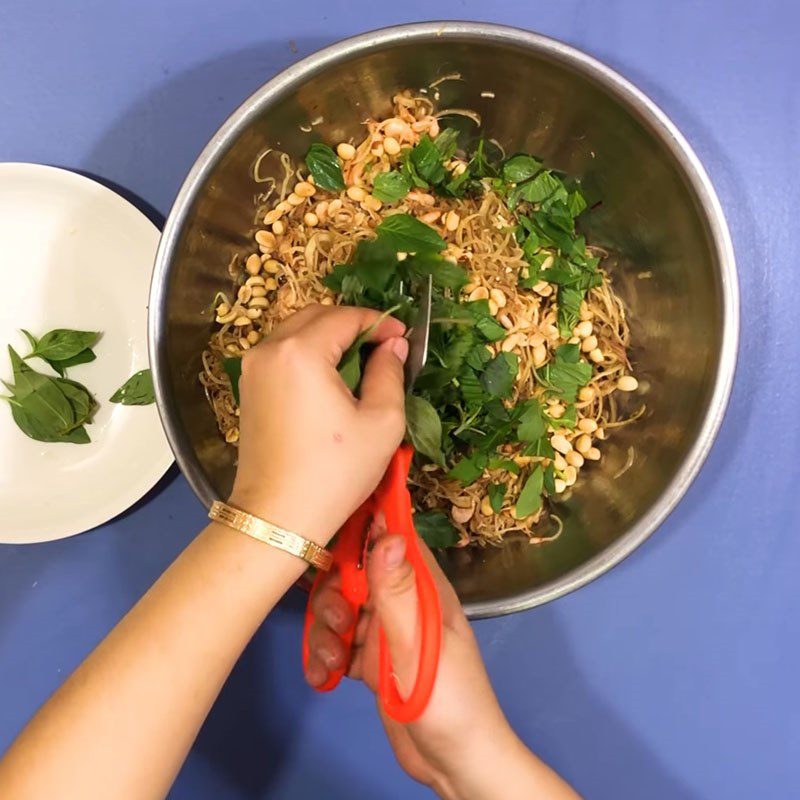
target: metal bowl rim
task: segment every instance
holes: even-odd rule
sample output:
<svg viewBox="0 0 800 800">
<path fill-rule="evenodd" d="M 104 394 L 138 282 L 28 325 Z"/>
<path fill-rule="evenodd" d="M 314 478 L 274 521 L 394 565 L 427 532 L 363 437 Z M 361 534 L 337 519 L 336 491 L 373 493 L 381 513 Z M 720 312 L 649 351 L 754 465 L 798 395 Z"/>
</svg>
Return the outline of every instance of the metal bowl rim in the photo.
<svg viewBox="0 0 800 800">
<path fill-rule="evenodd" d="M 246 99 L 228 118 L 199 155 L 177 195 L 164 227 L 154 266 L 149 302 L 148 341 L 158 408 L 166 434 L 178 462 L 192 489 L 207 507 L 217 496 L 193 455 L 192 447 L 179 423 L 179 416 L 168 387 L 164 336 L 169 268 L 183 229 L 199 188 L 235 139 L 275 99 L 313 75 L 337 63 L 374 50 L 415 40 L 472 38 L 522 48 L 565 65 L 599 85 L 646 125 L 671 153 L 700 204 L 720 266 L 722 332 L 719 359 L 712 392 L 696 439 L 673 478 L 650 508 L 632 528 L 597 555 L 554 581 L 502 600 L 467 603 L 463 606 L 469 618 L 483 618 L 516 612 L 549 602 L 589 583 L 623 560 L 656 530 L 676 506 L 703 465 L 722 422 L 731 391 L 736 366 L 739 334 L 739 292 L 733 247 L 722 207 L 703 165 L 677 127 L 653 101 L 620 74 L 593 57 L 559 40 L 513 27 L 480 22 L 444 21 L 391 26 L 345 39 L 308 56 L 279 73 Z"/>
</svg>

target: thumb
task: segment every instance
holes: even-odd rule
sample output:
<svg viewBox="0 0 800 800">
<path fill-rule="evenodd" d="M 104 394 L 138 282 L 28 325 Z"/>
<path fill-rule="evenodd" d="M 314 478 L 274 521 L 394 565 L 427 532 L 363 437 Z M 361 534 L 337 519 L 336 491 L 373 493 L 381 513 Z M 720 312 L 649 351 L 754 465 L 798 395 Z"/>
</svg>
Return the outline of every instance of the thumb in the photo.
<svg viewBox="0 0 800 800">
<path fill-rule="evenodd" d="M 391 656 L 394 673 L 398 680 L 401 692 L 410 690 L 415 680 L 419 646 L 418 633 L 418 603 L 414 570 L 405 556 L 405 541 L 402 536 L 388 534 L 384 532 L 379 537 L 368 562 L 367 570 L 370 592 L 378 618 L 386 636 Z M 376 529 L 381 523 L 376 521 Z"/>
<path fill-rule="evenodd" d="M 408 342 L 405 338 L 397 336 L 383 341 L 372 353 L 366 363 L 360 389 L 361 405 L 381 411 L 394 408 L 404 413 L 404 386 L 403 366 L 408 354 Z"/>
</svg>

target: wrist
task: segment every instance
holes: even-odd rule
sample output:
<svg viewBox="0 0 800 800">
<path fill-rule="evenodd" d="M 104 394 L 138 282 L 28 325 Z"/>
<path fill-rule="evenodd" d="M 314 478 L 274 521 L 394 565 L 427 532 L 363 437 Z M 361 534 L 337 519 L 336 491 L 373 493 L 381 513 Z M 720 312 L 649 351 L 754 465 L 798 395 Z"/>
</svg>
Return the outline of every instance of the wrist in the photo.
<svg viewBox="0 0 800 800">
<path fill-rule="evenodd" d="M 306 538 L 324 547 L 330 540 L 335 532 L 330 524 L 307 499 L 296 499 L 278 493 L 272 494 L 261 491 L 253 491 L 234 486 L 228 502 L 233 507 Z"/>
<path fill-rule="evenodd" d="M 504 720 L 502 729 L 493 726 L 489 735 L 478 734 L 471 745 L 463 743 L 456 763 L 449 764 L 438 771 L 431 787 L 442 800 L 513 800 L 534 797 L 540 785 L 537 773 L 539 768 L 548 770 L 529 750 Z"/>
</svg>

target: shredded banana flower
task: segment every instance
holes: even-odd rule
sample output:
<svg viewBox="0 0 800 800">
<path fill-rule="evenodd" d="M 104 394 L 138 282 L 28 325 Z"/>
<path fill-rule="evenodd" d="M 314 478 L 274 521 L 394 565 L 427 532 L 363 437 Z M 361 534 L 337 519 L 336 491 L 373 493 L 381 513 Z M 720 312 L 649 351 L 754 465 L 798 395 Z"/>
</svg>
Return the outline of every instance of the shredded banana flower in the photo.
<svg viewBox="0 0 800 800">
<path fill-rule="evenodd" d="M 512 212 L 488 184 L 480 197 L 448 198 L 413 189 L 401 202 L 386 207 L 369 192 L 376 175 L 394 168 L 400 147 L 414 146 L 424 133 L 435 139 L 439 132 L 439 119 L 429 98 L 406 91 L 395 96 L 391 118 L 365 120 L 366 136 L 358 143 L 339 145 L 346 188 L 338 194 L 319 190 L 285 153 L 267 149 L 256 157 L 252 176 L 259 185 L 256 240 L 250 253 L 231 264 L 237 280 L 232 292 L 216 294 L 216 325 L 202 358 L 203 370 L 199 377 L 224 439 L 234 445 L 239 439 L 239 413 L 222 362 L 225 357 L 239 356 L 266 336 L 284 319 L 310 303 L 336 304 L 340 301 L 321 281 L 336 265 L 349 261 L 359 241 L 374 237 L 374 228 L 391 213 L 409 213 L 436 229 L 448 244 L 443 255 L 464 267 L 469 278 L 461 299 L 488 299 L 494 315 L 507 332 L 504 340 L 487 346 L 493 354 L 510 351 L 519 357 L 519 368 L 511 403 L 543 395 L 536 371 L 552 359 L 556 348 L 568 341 L 578 344 L 594 365 L 592 380 L 580 390 L 577 403 L 578 425 L 573 429 L 555 428 L 551 435 L 564 437 L 570 449 L 552 460 L 522 455 L 523 443 L 501 446 L 502 455 L 524 468 L 533 462 L 554 463 L 557 493 L 569 492 L 584 467 L 601 458 L 600 447 L 608 432 L 641 416 L 644 406 L 632 417 L 622 418 L 617 391 L 632 391 L 629 356 L 631 337 L 625 309 L 601 263 L 602 284 L 590 290 L 580 310 L 580 321 L 569 340 L 559 335 L 555 287 L 543 280 L 531 290 L 518 287 L 518 276 L 529 268 L 513 232 Z M 545 506 L 530 517 L 518 520 L 513 513 L 525 476 L 502 469 L 489 470 L 466 488 L 435 463 L 412 467 L 410 486 L 415 509 L 446 511 L 460 534 L 459 544 L 499 545 L 509 535 L 523 536 L 533 545 L 552 541 L 562 533 L 562 521 Z M 488 486 L 502 482 L 508 487 L 499 513 L 494 513 L 488 501 Z M 556 420 L 565 411 L 557 399 L 547 399 L 549 416 Z M 457 156 L 446 166 L 457 176 L 467 165 Z M 591 247 L 592 255 L 605 258 L 606 252 Z M 625 375 L 629 385 L 623 390 L 619 382 Z M 274 169 L 268 174 L 269 156 Z"/>
</svg>

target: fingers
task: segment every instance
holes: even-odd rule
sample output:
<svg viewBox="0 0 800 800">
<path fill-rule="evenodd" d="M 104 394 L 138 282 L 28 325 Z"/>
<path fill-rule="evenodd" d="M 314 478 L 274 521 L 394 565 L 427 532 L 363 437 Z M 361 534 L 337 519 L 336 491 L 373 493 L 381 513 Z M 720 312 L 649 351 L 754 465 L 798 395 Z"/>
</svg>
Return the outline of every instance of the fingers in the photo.
<svg viewBox="0 0 800 800">
<path fill-rule="evenodd" d="M 344 634 L 354 623 L 352 610 L 340 592 L 337 586 L 332 583 L 328 583 L 314 593 L 312 600 L 312 608 L 318 622 L 323 624 L 335 633 Z"/>
<path fill-rule="evenodd" d="M 319 305 L 307 307 L 283 322 L 270 338 L 274 341 L 292 336 L 296 336 L 319 352 L 323 353 L 334 366 L 338 364 L 344 351 L 351 345 L 361 332 L 367 329 L 381 318 L 381 313 L 373 309 L 354 307 L 327 307 Z M 404 324 L 392 317 L 385 317 L 370 335 L 370 341 L 380 342 L 392 337 L 402 336 L 405 330 Z"/>
<path fill-rule="evenodd" d="M 341 669 L 345 666 L 347 655 L 345 646 L 341 638 L 332 630 L 323 624 L 317 623 L 309 631 L 309 658 L 306 670 L 306 679 L 313 686 L 319 686 L 327 680 L 330 671 Z"/>
<path fill-rule="evenodd" d="M 368 562 L 367 571 L 370 589 L 376 612 L 387 638 L 395 674 L 403 688 L 409 689 L 415 678 L 418 655 L 418 603 L 414 571 L 405 556 L 405 540 L 400 536 L 384 534 L 379 537 Z"/>
<path fill-rule="evenodd" d="M 398 436 L 401 436 L 405 425 L 405 396 L 403 366 L 408 354 L 408 341 L 401 337 L 392 337 L 382 342 L 369 357 L 366 364 L 360 390 L 360 408 L 372 409 L 383 414 L 391 412 L 399 430 Z"/>
</svg>

